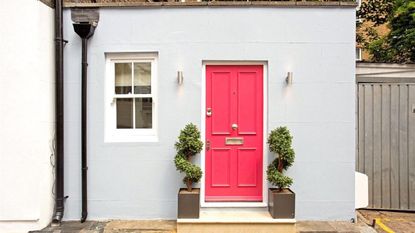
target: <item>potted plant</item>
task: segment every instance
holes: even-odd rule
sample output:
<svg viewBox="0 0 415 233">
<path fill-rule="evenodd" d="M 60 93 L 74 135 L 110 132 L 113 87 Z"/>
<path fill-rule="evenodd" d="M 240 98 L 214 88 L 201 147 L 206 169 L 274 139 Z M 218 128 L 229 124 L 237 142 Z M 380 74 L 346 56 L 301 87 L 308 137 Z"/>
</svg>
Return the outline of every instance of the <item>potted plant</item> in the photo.
<svg viewBox="0 0 415 233">
<path fill-rule="evenodd" d="M 186 184 L 187 188 L 180 188 L 178 195 L 178 218 L 199 218 L 200 202 L 200 188 L 193 188 L 193 183 L 199 182 L 202 176 L 202 172 L 200 167 L 191 163 L 191 158 L 193 157 L 201 151 L 203 147 L 203 143 L 200 139 L 200 133 L 198 129 L 194 124 L 191 123 L 186 125 L 184 129 L 181 131 L 175 146 L 177 153 L 174 160 L 177 170 L 181 173 L 185 173 L 185 176 L 182 181 Z"/>
<path fill-rule="evenodd" d="M 270 215 L 274 218 L 295 218 L 295 193 L 289 189 L 293 182 L 292 178 L 285 176 L 283 172 L 293 164 L 295 156 L 295 153 L 292 147 L 292 137 L 287 127 L 280 127 L 271 131 L 268 138 L 269 150 L 277 155 L 276 159 L 268 166 L 267 173 L 267 179 L 272 185 L 278 188 L 269 188 L 269 199 L 268 203 Z"/>
</svg>

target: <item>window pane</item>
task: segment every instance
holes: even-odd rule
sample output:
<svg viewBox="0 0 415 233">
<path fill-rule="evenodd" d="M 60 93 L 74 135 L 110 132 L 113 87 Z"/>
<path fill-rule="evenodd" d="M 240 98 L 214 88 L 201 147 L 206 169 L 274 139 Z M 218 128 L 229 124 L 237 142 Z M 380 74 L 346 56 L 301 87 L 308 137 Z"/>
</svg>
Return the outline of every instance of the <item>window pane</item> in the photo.
<svg viewBox="0 0 415 233">
<path fill-rule="evenodd" d="M 134 99 L 131 98 L 127 99 L 117 99 L 116 101 L 117 115 L 117 128 L 121 129 L 122 128 L 133 128 L 133 100 Z"/>
<path fill-rule="evenodd" d="M 127 94 L 131 93 L 132 89 L 132 64 L 130 63 L 116 63 L 115 66 L 115 93 L 118 94 Z"/>
<path fill-rule="evenodd" d="M 152 98 L 136 98 L 135 101 L 135 114 L 136 128 L 152 128 L 152 114 L 153 110 L 152 105 Z"/>
<path fill-rule="evenodd" d="M 151 63 L 134 63 L 134 93 L 137 94 L 151 94 Z"/>
</svg>

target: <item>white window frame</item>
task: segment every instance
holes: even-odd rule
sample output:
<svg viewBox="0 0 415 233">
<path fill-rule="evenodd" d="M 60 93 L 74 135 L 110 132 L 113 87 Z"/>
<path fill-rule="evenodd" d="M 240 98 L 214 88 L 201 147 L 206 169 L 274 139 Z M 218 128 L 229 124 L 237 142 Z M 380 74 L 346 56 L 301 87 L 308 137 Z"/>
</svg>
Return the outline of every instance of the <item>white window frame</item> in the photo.
<svg viewBox="0 0 415 233">
<path fill-rule="evenodd" d="M 158 119 L 157 78 L 157 53 L 107 53 L 106 58 L 105 93 L 104 103 L 105 113 L 105 131 L 104 142 L 158 142 Z M 151 94 L 122 94 L 124 95 L 115 94 L 115 63 L 128 63 L 130 62 L 134 63 L 143 62 L 147 62 L 151 63 Z M 121 95 L 124 98 L 152 98 L 152 129 L 117 129 L 116 124 L 116 96 L 118 99 Z"/>
</svg>

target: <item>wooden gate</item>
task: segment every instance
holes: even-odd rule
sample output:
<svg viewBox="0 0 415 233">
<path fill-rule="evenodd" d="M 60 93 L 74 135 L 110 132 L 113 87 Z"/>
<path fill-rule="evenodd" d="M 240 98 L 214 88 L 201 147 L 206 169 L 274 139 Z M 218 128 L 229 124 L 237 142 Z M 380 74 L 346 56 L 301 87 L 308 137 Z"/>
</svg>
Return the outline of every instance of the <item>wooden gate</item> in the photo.
<svg viewBox="0 0 415 233">
<path fill-rule="evenodd" d="M 358 151 L 356 161 L 356 170 L 369 176 L 369 208 L 411 210 L 415 210 L 415 84 L 411 83 L 379 83 L 369 82 L 367 83 L 358 83 Z"/>
</svg>

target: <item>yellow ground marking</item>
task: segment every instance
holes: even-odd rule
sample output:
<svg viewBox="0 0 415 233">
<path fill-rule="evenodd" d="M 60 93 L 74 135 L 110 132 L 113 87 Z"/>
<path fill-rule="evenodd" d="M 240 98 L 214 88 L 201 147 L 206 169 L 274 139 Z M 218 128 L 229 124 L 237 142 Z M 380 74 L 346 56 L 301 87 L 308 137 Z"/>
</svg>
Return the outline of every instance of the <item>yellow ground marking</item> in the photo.
<svg viewBox="0 0 415 233">
<path fill-rule="evenodd" d="M 386 218 L 381 218 L 381 220 L 386 221 L 392 221 L 407 222 L 411 222 L 411 221 L 410 219 L 398 218 L 392 218 L 394 219 Z"/>
<path fill-rule="evenodd" d="M 382 223 L 381 219 L 377 218 L 374 220 L 376 220 L 376 224 L 384 231 L 388 233 L 395 233 L 395 232 L 384 224 Z"/>
</svg>

